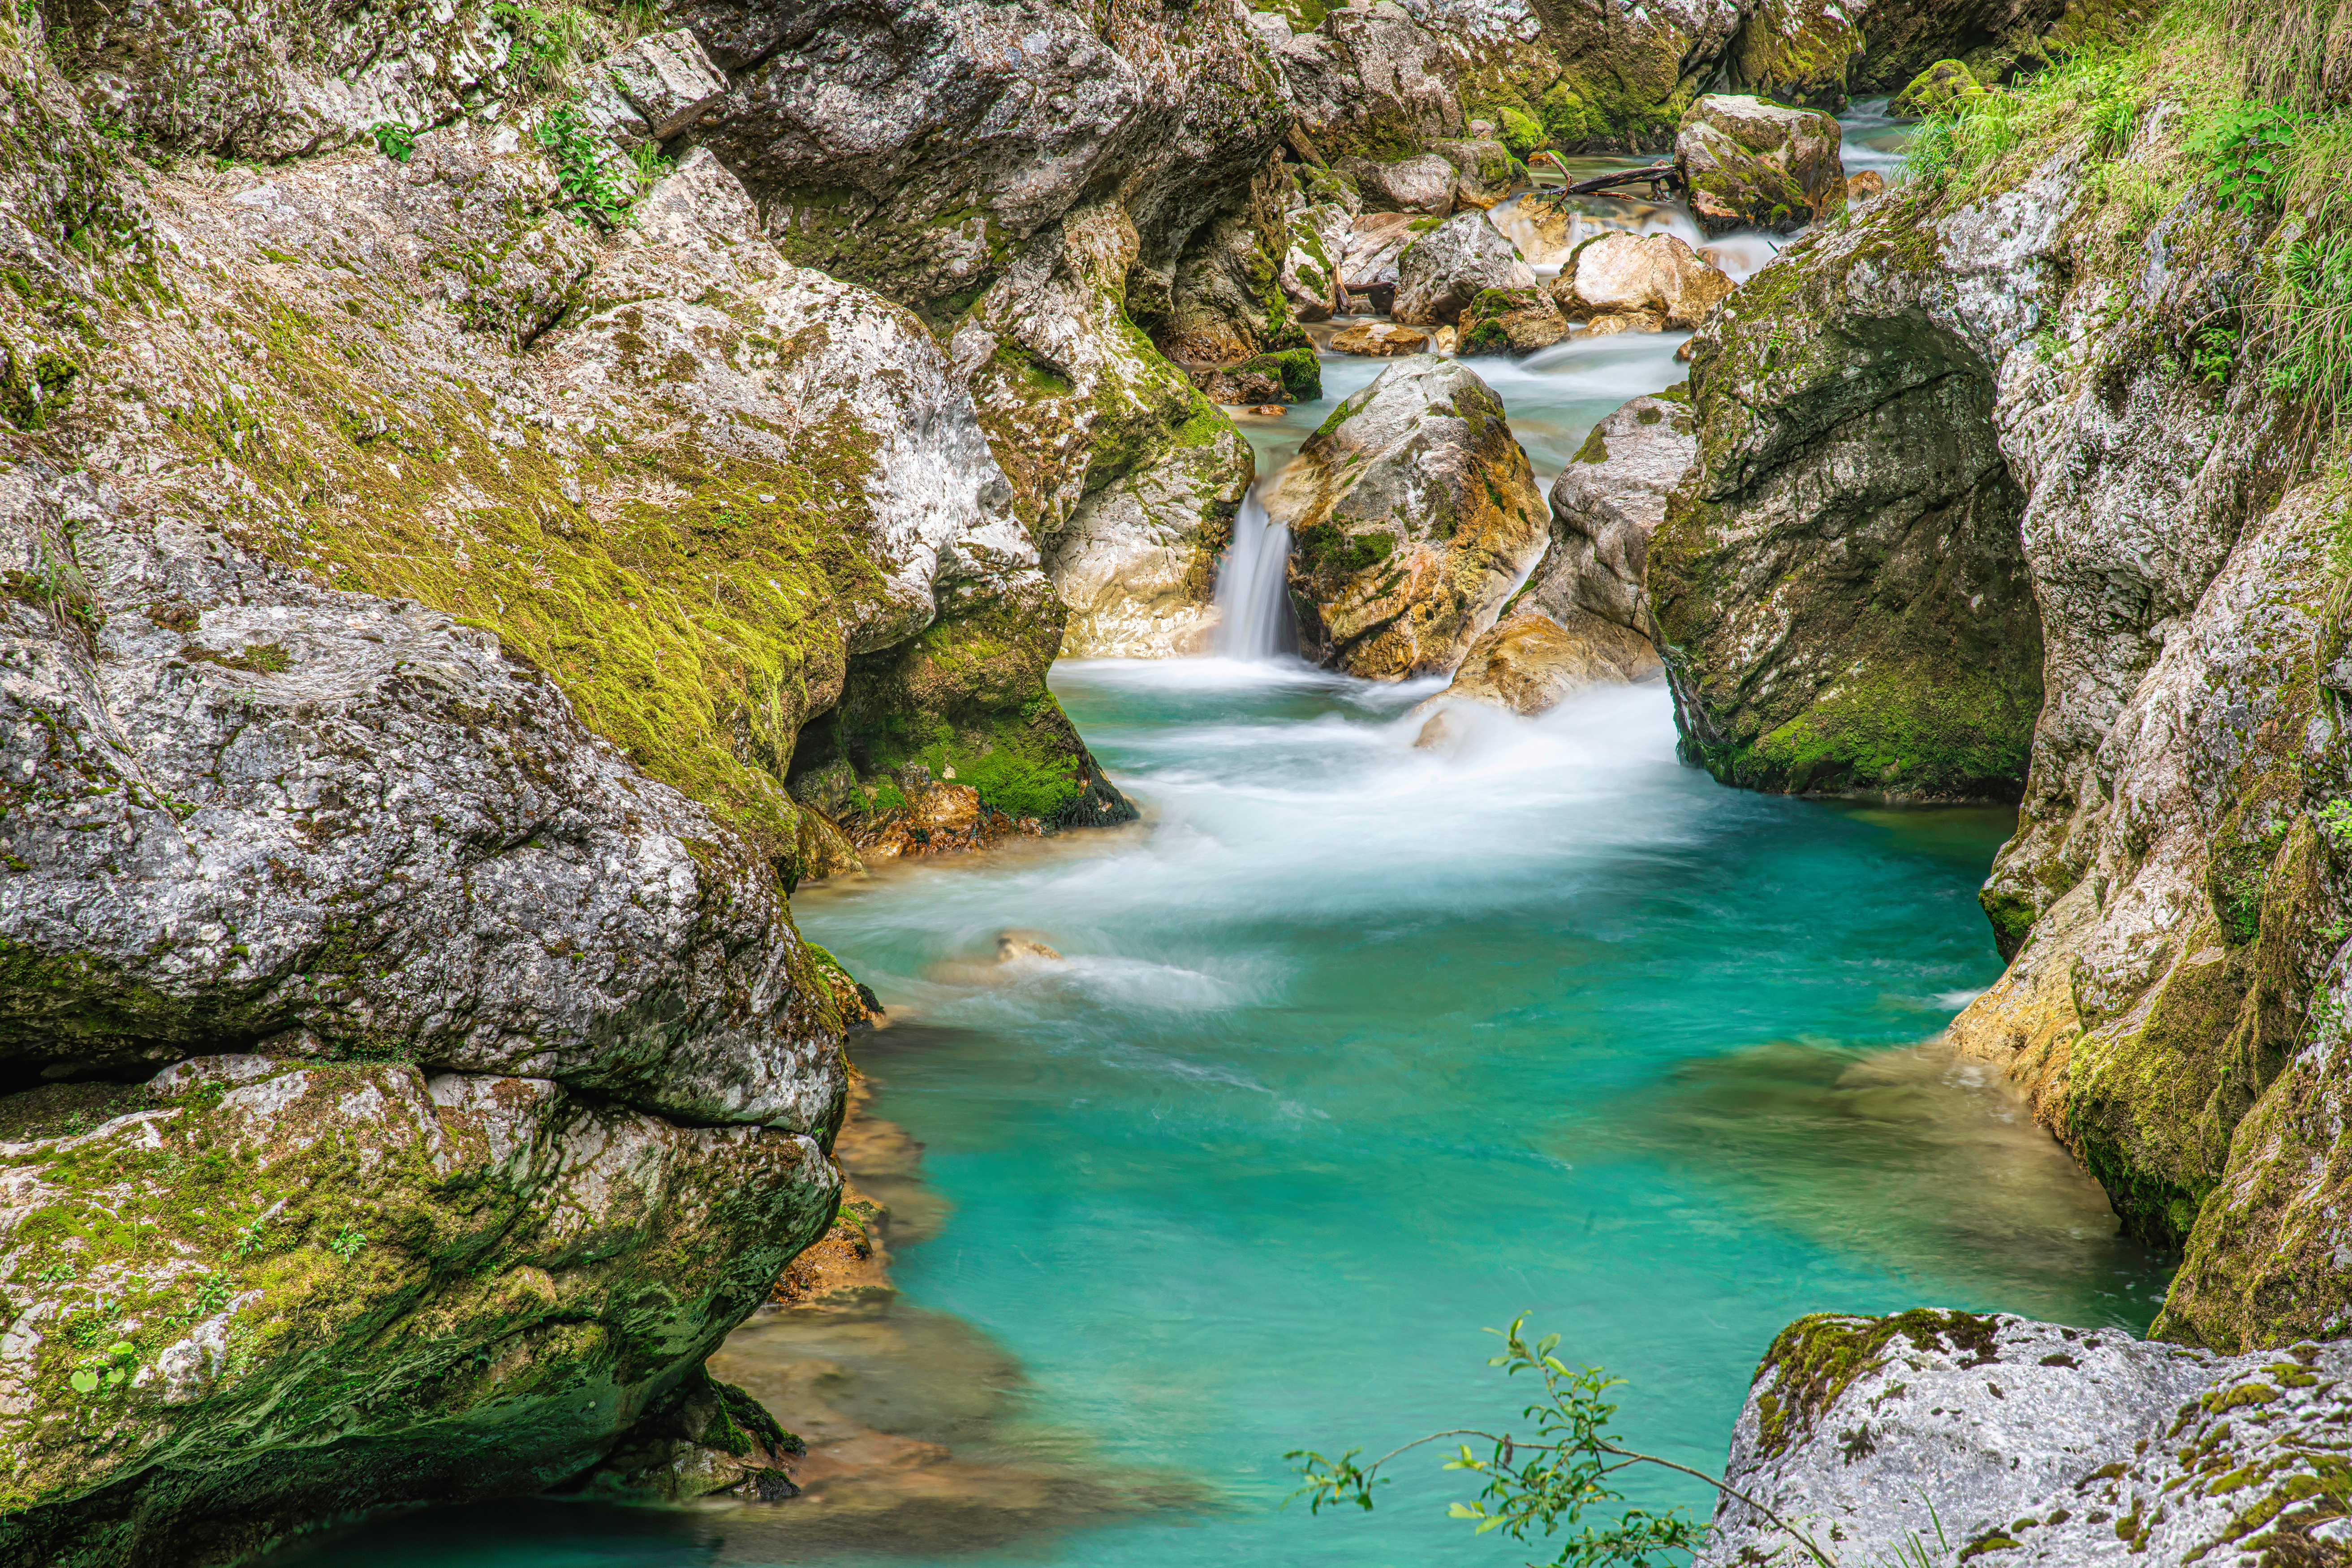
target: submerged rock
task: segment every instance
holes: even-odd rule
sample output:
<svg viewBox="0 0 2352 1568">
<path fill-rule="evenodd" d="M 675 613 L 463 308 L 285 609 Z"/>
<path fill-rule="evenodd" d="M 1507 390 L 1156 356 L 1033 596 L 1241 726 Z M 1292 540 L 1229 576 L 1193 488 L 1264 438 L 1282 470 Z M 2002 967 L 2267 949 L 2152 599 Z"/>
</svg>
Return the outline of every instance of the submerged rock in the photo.
<svg viewBox="0 0 2352 1568">
<path fill-rule="evenodd" d="M 1579 245 L 1550 285 L 1551 296 L 1567 320 L 1583 324 L 1594 336 L 1626 331 L 1652 331 L 1696 328 L 1736 289 L 1732 279 L 1674 235 L 1607 233 Z"/>
<path fill-rule="evenodd" d="M 1697 99 L 1685 116 L 1675 139 L 1675 167 L 1699 226 L 1711 236 L 1750 225 L 1787 233 L 1843 211 L 1846 200 L 1838 122 L 1829 114 L 1777 104 L 1752 96 L 1712 94 Z"/>
<path fill-rule="evenodd" d="M 2021 1319 L 1919 1309 L 1883 1319 L 1813 1316 L 1790 1326 L 1768 1352 L 1734 1431 L 1725 1482 L 1806 1531 L 1841 1562 L 1943 1561 L 1947 1552 L 2007 1563 L 2191 1563 L 2260 1551 L 2264 1561 L 2325 1563 L 2343 1556 L 2342 1429 L 2352 1417 L 2352 1345 L 2315 1343 L 2235 1358 Z M 1696 1563 L 1706 1568 L 1800 1558 L 1799 1543 L 1755 1509 L 1726 1497 Z"/>
<path fill-rule="evenodd" d="M 1478 293 L 1490 289 L 1533 289 L 1536 277 L 1508 238 L 1496 230 L 1482 210 L 1457 215 L 1405 247 L 1398 259 L 1398 282 L 1391 313 L 1398 321 L 1423 327 L 1454 324 Z"/>
<path fill-rule="evenodd" d="M 1291 530 L 1290 581 L 1305 649 L 1315 661 L 1366 679 L 1392 679 L 1450 670 L 1493 618 L 1514 583 L 1542 547 L 1542 502 L 1524 453 L 1510 434 L 1499 399 L 1466 366 L 1429 356 L 1402 360 L 1339 406 L 1279 479 L 1265 501 L 1269 517 Z"/>
</svg>

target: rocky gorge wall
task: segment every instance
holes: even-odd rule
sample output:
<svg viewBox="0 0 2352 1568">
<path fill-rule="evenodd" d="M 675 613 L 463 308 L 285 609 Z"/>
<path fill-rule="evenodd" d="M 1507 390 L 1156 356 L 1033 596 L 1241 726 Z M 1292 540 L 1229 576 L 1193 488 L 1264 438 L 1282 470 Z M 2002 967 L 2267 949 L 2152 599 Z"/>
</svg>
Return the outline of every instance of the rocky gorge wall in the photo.
<svg viewBox="0 0 2352 1568">
<path fill-rule="evenodd" d="M 2262 8 L 2184 5 L 2113 54 L 2059 70 L 2027 98 L 1956 116 L 1922 178 L 1814 229 L 1738 292 L 1694 342 L 1697 458 L 1650 544 L 1648 587 L 1690 757 L 1727 781 L 1768 788 L 2018 801 L 2020 819 L 1982 893 L 2008 971 L 1953 1023 L 1954 1044 L 2008 1073 L 2042 1122 L 2105 1187 L 2126 1229 L 2183 1259 L 2147 1344 L 1928 1310 L 1882 1321 L 1806 1320 L 1768 1355 L 1735 1440 L 1731 1479 L 1776 1511 L 1801 1513 L 1865 1554 L 1917 1541 L 2042 1562 L 2194 1561 L 2234 1550 L 2271 1562 L 2336 1561 L 2352 1500 L 2338 1454 L 2345 1411 L 2331 1346 L 2352 1300 L 2340 1198 L 2348 790 L 2338 665 L 2347 491 L 2326 384 L 2293 367 L 2295 246 L 2333 218 L 2313 185 L 2248 190 L 2217 114 L 2262 115 Z M 1706 1561 L 1730 1563 L 1791 1548 L 1762 1515 L 1727 1502 Z M 2330 22 L 2319 13 L 2292 46 L 2328 60 Z M 2305 136 L 2342 100 L 2303 99 Z"/>
</svg>

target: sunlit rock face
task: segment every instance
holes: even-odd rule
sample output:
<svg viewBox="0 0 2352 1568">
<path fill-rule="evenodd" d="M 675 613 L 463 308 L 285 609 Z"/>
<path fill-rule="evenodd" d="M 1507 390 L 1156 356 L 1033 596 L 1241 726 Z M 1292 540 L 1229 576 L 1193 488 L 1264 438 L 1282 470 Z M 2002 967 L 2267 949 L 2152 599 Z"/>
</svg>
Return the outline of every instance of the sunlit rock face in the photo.
<svg viewBox="0 0 2352 1568">
<path fill-rule="evenodd" d="M 1510 434 L 1499 398 L 1465 365 L 1428 354 L 1401 360 L 1339 408 L 1267 496 L 1267 512 L 1291 532 L 1290 581 L 1304 644 L 1319 663 L 1371 679 L 1450 671 L 1496 616 L 1514 584 L 1544 547 L 1542 500 L 1524 452 Z"/>
</svg>

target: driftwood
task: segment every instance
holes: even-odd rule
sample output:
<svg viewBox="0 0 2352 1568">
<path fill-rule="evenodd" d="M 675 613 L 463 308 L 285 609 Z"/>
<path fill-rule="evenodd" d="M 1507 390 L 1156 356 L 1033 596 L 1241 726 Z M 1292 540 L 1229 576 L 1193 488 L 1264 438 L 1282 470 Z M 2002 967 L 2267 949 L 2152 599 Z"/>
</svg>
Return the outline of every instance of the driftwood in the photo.
<svg viewBox="0 0 2352 1568">
<path fill-rule="evenodd" d="M 1678 183 L 1674 163 L 1666 163 L 1647 167 L 1596 176 L 1566 185 L 1564 194 L 1575 195 L 1612 194 L 1610 187 L 1627 184 L 1648 184 L 1654 187 L 1670 186 Z"/>
</svg>

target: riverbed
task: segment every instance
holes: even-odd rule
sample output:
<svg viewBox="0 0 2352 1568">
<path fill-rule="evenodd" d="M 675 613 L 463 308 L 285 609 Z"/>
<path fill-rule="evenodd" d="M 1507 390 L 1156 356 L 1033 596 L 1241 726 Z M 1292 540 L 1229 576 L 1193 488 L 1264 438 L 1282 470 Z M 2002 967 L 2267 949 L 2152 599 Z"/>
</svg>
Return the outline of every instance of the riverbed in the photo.
<svg viewBox="0 0 2352 1568">
<path fill-rule="evenodd" d="M 930 1235 L 898 1257 L 896 1305 L 869 1322 L 740 1332 L 720 1371 L 753 1384 L 772 1366 L 920 1455 L 887 1476 L 793 1504 L 678 1511 L 509 1502 L 383 1521 L 286 1559 L 378 1568 L 894 1563 L 1265 1568 L 1514 1563 L 1528 1556 L 1444 1516 L 1470 1489 L 1427 1459 L 1408 1465 L 1372 1515 L 1286 1510 L 1291 1448 L 1383 1447 L 1432 1428 L 1513 1420 L 1522 1394 L 1484 1365 L 1495 1328 L 1519 1314 L 1618 1376 L 1627 1434 L 1679 1462 L 1717 1469 L 1751 1370 L 1779 1328 L 1803 1312 L 1945 1305 L 2144 1331 L 2161 1296 L 2168 1262 L 2118 1238 L 2105 1199 L 1986 1073 L 1932 1043 L 1946 1022 L 2001 969 L 1974 894 L 2011 813 L 1782 799 L 1727 789 L 1679 763 L 1664 687 L 1601 690 L 1534 722 L 1498 719 L 1447 755 L 1414 749 L 1412 706 L 1432 690 L 1347 681 L 1277 656 L 1058 666 L 1055 690 L 1145 820 L 1133 826 L 802 889 L 797 919 L 883 997 L 894 1020 L 855 1047 L 885 1116 L 922 1142 Z M 1547 483 L 1609 409 L 1680 377 L 1673 334 L 1568 343 L 1522 363 L 1477 360 Z M 1327 358 L 1325 399 L 1245 426 L 1269 474 L 1381 362 Z M 1672 1479 L 1629 1485 L 1640 1503 L 1706 1510 L 1704 1489 Z M 1055 953 L 992 962 L 1002 932 Z"/>
</svg>

